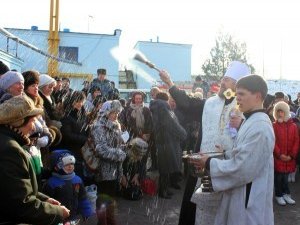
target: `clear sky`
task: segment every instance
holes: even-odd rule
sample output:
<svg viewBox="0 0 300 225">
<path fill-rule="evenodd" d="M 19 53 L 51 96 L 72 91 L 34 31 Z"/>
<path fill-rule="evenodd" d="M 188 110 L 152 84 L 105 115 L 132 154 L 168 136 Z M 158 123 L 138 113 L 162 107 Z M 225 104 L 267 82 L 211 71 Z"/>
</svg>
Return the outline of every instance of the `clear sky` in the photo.
<svg viewBox="0 0 300 225">
<path fill-rule="evenodd" d="M 236 39 L 247 43 L 249 63 L 253 64 L 259 74 L 268 79 L 291 79 L 300 80 L 299 62 L 300 44 L 300 1 L 294 0 L 186 0 L 154 0 L 150 1 L 140 0 L 111 0 L 107 1 L 93 0 L 60 0 L 60 29 L 67 28 L 75 32 L 85 32 L 111 34 L 117 29 L 122 29 L 121 44 L 132 48 L 137 41 L 156 41 L 158 36 L 161 42 L 192 44 L 192 74 L 202 73 L 201 65 L 209 56 L 210 49 L 214 46 L 215 37 L 220 30 L 233 35 Z M 35 25 L 44 30 L 49 29 L 49 22 L 50 0 L 1 0 L 0 27 L 25 28 L 30 29 L 31 25 Z"/>
</svg>

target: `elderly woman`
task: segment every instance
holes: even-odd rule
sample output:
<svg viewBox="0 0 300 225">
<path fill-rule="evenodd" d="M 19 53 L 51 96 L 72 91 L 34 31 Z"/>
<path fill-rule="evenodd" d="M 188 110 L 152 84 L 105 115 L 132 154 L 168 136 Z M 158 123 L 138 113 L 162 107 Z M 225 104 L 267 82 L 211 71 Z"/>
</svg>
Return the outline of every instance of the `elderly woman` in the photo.
<svg viewBox="0 0 300 225">
<path fill-rule="evenodd" d="M 39 186 L 41 189 L 41 183 L 43 167 L 41 151 L 39 150 L 42 148 L 47 147 L 52 143 L 53 137 L 50 130 L 46 125 L 46 123 L 42 115 L 39 115 L 35 121 L 35 130 L 30 138 L 34 141 L 29 145 L 25 147 L 31 155 L 35 170 Z M 22 73 L 24 80 L 24 90 L 25 94 L 33 100 L 35 107 L 39 108 L 43 110 L 43 102 L 42 98 L 38 95 L 39 73 L 36 71 L 30 70 Z M 47 153 L 46 149 L 43 149 L 43 157 Z"/>
<path fill-rule="evenodd" d="M 125 128 L 129 131 L 130 135 L 130 139 L 132 139 L 136 137 L 139 137 L 147 141 L 149 140 L 151 131 L 152 131 L 152 119 L 150 110 L 144 104 L 144 98 L 145 94 L 141 92 L 137 91 L 138 92 L 133 92 L 132 96 L 132 100 L 129 107 L 121 113 L 120 120 L 120 121 Z"/>
<path fill-rule="evenodd" d="M 121 135 L 121 129 L 120 124 L 118 121 L 118 116 L 122 108 L 120 103 L 117 99 L 112 101 L 108 101 L 104 103 L 100 111 L 100 116 L 91 130 L 91 136 L 94 142 L 97 154 L 100 156 L 100 163 L 98 180 L 100 183 L 100 191 L 113 196 L 116 195 L 119 182 L 123 176 L 122 163 L 125 159 L 126 155 L 122 148 L 123 142 Z"/>
<path fill-rule="evenodd" d="M 18 96 L 22 94 L 24 89 L 24 79 L 21 73 L 12 71 L 8 71 L 0 77 L 0 104 L 12 97 L 14 96 Z"/>
<path fill-rule="evenodd" d="M 69 210 L 63 206 L 57 201 L 39 192 L 35 175 L 34 170 L 27 153 L 21 146 L 29 144 L 29 136 L 35 128 L 34 123 L 36 116 L 42 113 L 42 109 L 35 107 L 33 101 L 26 96 L 17 96 L 6 101 L 0 105 L 0 179 L 2 183 L 0 186 L 0 224 L 57 224 L 61 222 L 69 216 Z"/>
<path fill-rule="evenodd" d="M 130 141 L 137 137 L 141 138 L 148 143 L 150 142 L 150 138 L 152 131 L 152 117 L 149 108 L 144 105 L 144 101 L 145 93 L 138 91 L 132 93 L 132 99 L 129 107 L 121 113 L 120 118 L 121 123 L 125 129 L 129 131 L 130 137 Z M 140 175 L 142 180 L 146 173 L 146 165 L 148 154 L 143 157 L 141 164 L 142 167 Z M 151 139 L 150 147 L 153 143 Z M 155 165 L 155 163 L 152 164 Z"/>
<path fill-rule="evenodd" d="M 52 125 L 58 128 L 59 130 L 61 127 L 61 122 L 59 121 L 63 115 L 61 115 L 63 114 L 58 112 L 54 99 L 51 95 L 53 91 L 53 89 L 56 85 L 56 80 L 48 75 L 46 74 L 41 74 L 40 76 L 39 89 L 39 94 L 42 98 L 44 103 L 43 106 L 44 106 L 45 114 L 47 125 Z"/>
</svg>

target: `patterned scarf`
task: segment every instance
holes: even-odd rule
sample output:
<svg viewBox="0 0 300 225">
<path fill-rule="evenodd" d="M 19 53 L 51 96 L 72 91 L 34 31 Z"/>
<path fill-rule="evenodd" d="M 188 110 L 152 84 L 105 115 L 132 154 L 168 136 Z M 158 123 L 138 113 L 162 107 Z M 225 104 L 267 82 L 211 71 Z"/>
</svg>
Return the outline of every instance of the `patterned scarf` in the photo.
<svg viewBox="0 0 300 225">
<path fill-rule="evenodd" d="M 132 118 L 134 118 L 136 121 L 136 125 L 137 129 L 141 129 L 141 131 L 144 127 L 145 119 L 144 120 L 143 110 L 144 104 L 138 105 L 131 103 L 130 106 L 133 110 L 131 114 Z"/>
</svg>

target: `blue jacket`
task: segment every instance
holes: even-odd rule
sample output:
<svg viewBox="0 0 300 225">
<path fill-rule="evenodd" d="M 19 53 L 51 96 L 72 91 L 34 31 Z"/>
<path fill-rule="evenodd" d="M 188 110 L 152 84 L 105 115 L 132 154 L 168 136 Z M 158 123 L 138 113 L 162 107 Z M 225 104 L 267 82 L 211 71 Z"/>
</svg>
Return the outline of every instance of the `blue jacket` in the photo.
<svg viewBox="0 0 300 225">
<path fill-rule="evenodd" d="M 69 219 L 75 219 L 78 214 L 80 214 L 84 217 L 89 217 L 94 214 L 92 209 L 91 204 L 87 198 L 85 189 L 82 181 L 79 176 L 75 175 L 72 179 L 68 180 L 63 180 L 65 179 L 55 176 L 50 177 L 44 187 L 44 193 L 47 193 L 51 197 L 61 202 L 61 204 L 67 207 L 70 211 L 70 215 Z"/>
</svg>

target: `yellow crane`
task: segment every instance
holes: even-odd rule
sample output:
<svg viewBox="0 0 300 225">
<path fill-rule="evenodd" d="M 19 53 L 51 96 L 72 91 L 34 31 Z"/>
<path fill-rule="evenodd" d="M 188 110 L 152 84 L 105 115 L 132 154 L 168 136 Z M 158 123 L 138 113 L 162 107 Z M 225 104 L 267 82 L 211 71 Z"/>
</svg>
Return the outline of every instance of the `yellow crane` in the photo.
<svg viewBox="0 0 300 225">
<path fill-rule="evenodd" d="M 48 51 L 49 55 L 52 55 L 58 58 L 59 48 L 59 44 L 60 40 L 59 35 L 59 0 L 50 0 L 50 24 L 49 28 L 48 45 Z M 48 74 L 53 77 L 54 76 L 64 77 L 77 78 L 83 78 L 87 80 L 92 80 L 93 76 L 92 74 L 84 74 L 64 73 L 60 73 L 58 69 L 58 63 L 57 59 L 53 58 L 48 58 Z"/>
<path fill-rule="evenodd" d="M 59 40 L 59 0 L 50 0 L 50 25 L 49 29 L 48 46 L 48 50 L 49 54 L 58 57 L 58 51 L 60 38 Z M 48 74 L 52 76 L 56 76 L 58 73 L 58 61 L 52 58 L 48 58 Z"/>
</svg>

